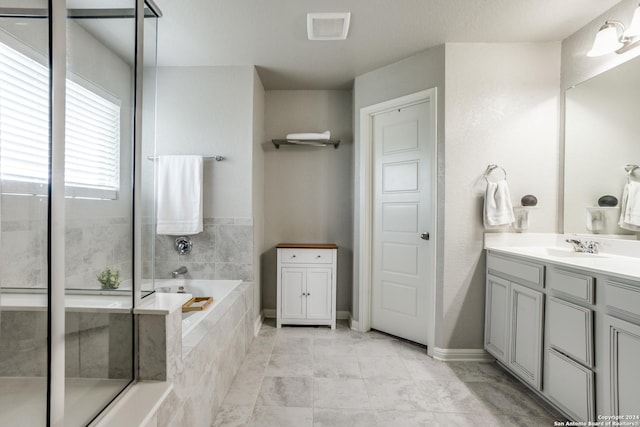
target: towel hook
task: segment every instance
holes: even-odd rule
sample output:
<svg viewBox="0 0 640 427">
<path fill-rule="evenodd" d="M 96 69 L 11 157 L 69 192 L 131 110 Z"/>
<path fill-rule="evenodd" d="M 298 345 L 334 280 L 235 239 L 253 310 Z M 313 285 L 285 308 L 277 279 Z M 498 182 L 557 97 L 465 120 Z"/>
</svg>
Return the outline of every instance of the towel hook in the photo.
<svg viewBox="0 0 640 427">
<path fill-rule="evenodd" d="M 489 176 L 497 169 L 503 170 L 502 171 L 504 175 L 504 179 L 506 180 L 507 176 L 506 170 L 502 167 L 494 164 L 489 164 L 484 174 L 485 179 L 489 182 Z"/>
<path fill-rule="evenodd" d="M 626 164 L 625 170 L 627 173 L 628 177 L 628 181 L 631 181 L 635 171 L 638 169 L 640 169 L 640 166 L 635 164 L 628 164 L 627 166 Z"/>
</svg>

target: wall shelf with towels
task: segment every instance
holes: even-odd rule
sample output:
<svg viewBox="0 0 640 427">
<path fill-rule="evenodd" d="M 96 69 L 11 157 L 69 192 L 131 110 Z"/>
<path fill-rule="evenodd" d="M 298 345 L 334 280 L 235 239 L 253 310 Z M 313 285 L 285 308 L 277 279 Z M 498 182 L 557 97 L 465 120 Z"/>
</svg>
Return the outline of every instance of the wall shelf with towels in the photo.
<svg viewBox="0 0 640 427">
<path fill-rule="evenodd" d="M 340 140 L 320 140 L 322 139 L 314 140 L 303 140 L 281 139 L 273 139 L 272 142 L 277 149 L 279 149 L 281 145 L 298 145 L 302 146 L 323 147 L 333 145 L 334 149 L 337 149 L 340 143 Z"/>
</svg>

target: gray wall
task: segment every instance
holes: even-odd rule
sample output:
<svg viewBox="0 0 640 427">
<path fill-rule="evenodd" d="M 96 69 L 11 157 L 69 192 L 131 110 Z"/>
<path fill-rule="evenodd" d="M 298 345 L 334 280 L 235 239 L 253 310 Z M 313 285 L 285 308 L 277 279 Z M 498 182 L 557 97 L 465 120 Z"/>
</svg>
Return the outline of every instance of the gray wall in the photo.
<svg viewBox="0 0 640 427">
<path fill-rule="evenodd" d="M 436 294 L 436 348 L 482 348 L 484 300 L 484 268 L 482 212 L 483 173 L 489 163 L 497 163 L 509 170 L 513 201 L 517 204 L 521 196 L 527 193 L 537 194 L 541 200 L 541 212 L 532 217 L 531 231 L 556 232 L 558 196 L 557 192 L 560 47 L 558 43 L 528 44 L 455 44 L 438 46 L 394 64 L 356 77 L 354 93 L 355 136 L 359 135 L 359 110 L 363 107 L 433 87 L 438 89 L 438 204 Z M 354 318 L 358 313 L 359 282 L 357 273 L 358 252 L 356 247 L 354 259 Z M 358 201 L 358 183 L 359 141 L 355 139 L 355 200 Z M 355 242 L 357 247 L 359 209 L 356 202 L 354 217 Z"/>
<path fill-rule="evenodd" d="M 359 179 L 360 146 L 359 135 L 360 131 L 359 112 L 361 108 L 430 88 L 437 87 L 437 142 L 438 164 L 438 193 L 437 197 L 438 211 L 438 216 L 442 216 L 443 202 L 444 180 L 442 175 L 444 170 L 444 110 L 445 84 L 445 49 L 442 45 L 427 50 L 421 53 L 398 62 L 356 77 L 354 84 L 353 96 L 354 137 L 354 197 L 354 263 L 353 286 L 353 317 L 357 320 L 359 313 L 359 275 L 358 271 L 359 249 L 360 206 L 358 205 L 360 184 Z M 442 238 L 443 234 L 442 224 L 438 224 L 438 230 L 431 231 L 437 237 L 437 282 L 441 281 L 443 242 Z"/>
<path fill-rule="evenodd" d="M 556 232 L 558 193 L 558 139 L 560 52 L 560 43 L 520 43 L 514 44 L 454 43 L 446 45 L 445 146 L 446 153 L 444 211 L 444 268 L 442 280 L 438 285 L 442 290 L 442 334 L 437 346 L 444 348 L 482 348 L 484 331 L 485 265 L 483 238 L 482 209 L 486 184 L 482 176 L 488 164 L 498 164 L 507 170 L 512 203 L 517 206 L 524 194 L 535 194 L 539 200 L 538 209 L 530 213 L 530 232 Z"/>
<path fill-rule="evenodd" d="M 156 252 L 154 258 L 157 278 L 168 278 L 172 270 L 183 264 L 189 269 L 188 278 L 203 279 L 240 279 L 249 281 L 254 279 L 252 188 L 252 157 L 254 153 L 254 110 L 260 113 L 260 100 L 254 100 L 254 91 L 260 92 L 259 86 L 253 82 L 256 76 L 253 65 L 227 67 L 159 67 L 158 72 L 157 137 L 155 151 L 157 155 L 182 154 L 222 155 L 226 160 L 219 162 L 207 159 L 204 163 L 204 232 L 192 237 L 194 248 L 190 255 L 178 255 L 173 248 L 174 236 L 155 236 Z M 151 248 L 147 246 L 144 250 L 143 277 L 151 277 Z M 155 233 L 152 218 L 147 218 L 144 231 L 147 240 Z M 146 151 L 143 156 L 154 155 L 152 151 Z M 153 151 L 153 146 L 144 148 Z"/>
<path fill-rule="evenodd" d="M 350 91 L 319 91 L 267 91 L 265 101 L 265 135 L 268 142 L 264 143 L 265 177 L 265 223 L 263 263 L 263 289 L 262 302 L 265 309 L 276 309 L 276 254 L 275 245 L 282 242 L 305 243 L 334 243 L 338 245 L 337 299 L 337 310 L 350 311 L 352 287 L 352 166 L 352 97 Z M 341 140 L 339 148 L 323 147 L 301 147 L 283 146 L 277 151 L 270 141 L 294 132 L 321 132 L 330 129 L 332 138 Z"/>
<path fill-rule="evenodd" d="M 256 70 L 254 70 L 253 113 L 252 182 L 252 207 L 254 224 L 254 240 L 253 255 L 254 277 L 254 305 L 252 314 L 254 319 L 260 315 L 261 307 L 261 293 L 262 289 L 261 280 L 261 255 L 266 249 L 264 239 L 264 228 L 265 223 L 264 212 L 265 199 L 264 190 L 264 181 L 265 177 L 264 164 L 264 156 L 262 144 L 265 140 L 265 127 L 264 123 L 265 115 L 265 90 L 259 77 Z"/>
</svg>

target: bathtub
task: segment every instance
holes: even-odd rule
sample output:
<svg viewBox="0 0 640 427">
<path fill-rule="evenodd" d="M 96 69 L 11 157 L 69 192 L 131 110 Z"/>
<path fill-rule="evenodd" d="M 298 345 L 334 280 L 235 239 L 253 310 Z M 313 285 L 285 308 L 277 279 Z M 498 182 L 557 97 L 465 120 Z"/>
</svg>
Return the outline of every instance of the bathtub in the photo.
<svg viewBox="0 0 640 427">
<path fill-rule="evenodd" d="M 166 292 L 177 293 L 182 286 L 184 293 L 190 294 L 194 297 L 213 297 L 213 302 L 202 311 L 195 311 L 182 313 L 182 337 L 186 335 L 212 310 L 221 303 L 223 299 L 233 291 L 243 281 L 239 280 L 204 280 L 175 279 L 169 280 L 156 281 L 156 292 Z"/>
</svg>

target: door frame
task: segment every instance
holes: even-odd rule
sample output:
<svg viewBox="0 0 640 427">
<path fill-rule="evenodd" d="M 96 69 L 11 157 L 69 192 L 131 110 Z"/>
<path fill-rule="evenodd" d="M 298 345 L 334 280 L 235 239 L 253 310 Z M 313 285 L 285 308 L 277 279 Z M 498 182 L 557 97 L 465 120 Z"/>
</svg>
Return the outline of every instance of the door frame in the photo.
<svg viewBox="0 0 640 427">
<path fill-rule="evenodd" d="M 432 221 L 427 225 L 431 236 L 430 241 L 433 246 L 430 257 L 427 261 L 429 274 L 428 295 L 429 322 L 427 334 L 427 341 L 428 349 L 432 348 L 435 342 L 436 318 L 435 290 L 436 278 L 436 258 L 438 237 L 437 232 L 437 115 L 437 88 L 432 88 L 369 106 L 360 109 L 360 126 L 359 193 L 358 201 L 360 208 L 359 243 L 360 255 L 358 259 L 359 283 L 359 299 L 358 328 L 362 333 L 371 329 L 372 280 L 373 208 L 373 121 L 374 116 L 399 108 L 403 108 L 428 101 L 429 107 L 429 116 L 433 124 L 433 146 L 431 154 L 432 194 L 430 206 L 426 209 L 430 210 Z"/>
</svg>

